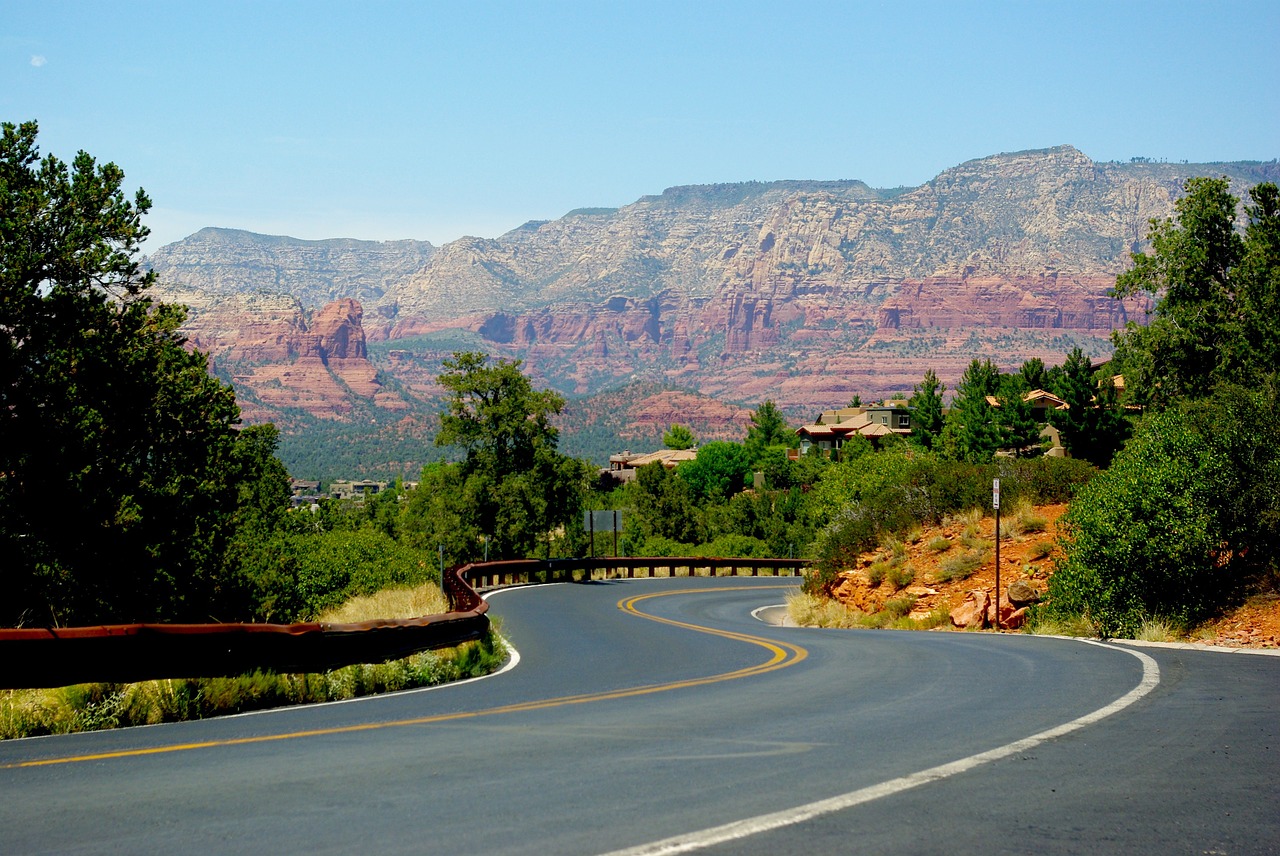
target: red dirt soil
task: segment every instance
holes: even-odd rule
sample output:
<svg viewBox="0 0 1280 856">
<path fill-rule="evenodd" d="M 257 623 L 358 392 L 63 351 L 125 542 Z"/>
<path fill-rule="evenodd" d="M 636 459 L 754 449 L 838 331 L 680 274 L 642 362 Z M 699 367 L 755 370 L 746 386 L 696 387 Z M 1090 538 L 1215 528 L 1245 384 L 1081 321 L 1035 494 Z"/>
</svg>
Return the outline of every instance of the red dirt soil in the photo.
<svg viewBox="0 0 1280 856">
<path fill-rule="evenodd" d="M 909 617 L 920 620 L 941 607 L 949 611 L 965 601 L 971 591 L 995 592 L 995 552 L 990 550 L 982 564 L 966 579 L 947 582 L 935 581 L 942 562 L 967 551 L 961 540 L 968 523 L 954 518 L 940 526 L 924 529 L 918 538 L 906 544 L 907 560 L 915 571 L 914 582 L 899 591 L 887 580 L 875 587 L 869 586 L 865 571 L 876 561 L 889 559 L 891 550 L 884 548 L 861 555 L 857 570 L 843 572 L 829 592 L 836 599 L 865 613 L 882 609 L 886 600 L 906 594 L 917 597 Z M 1061 549 L 1056 546 L 1059 519 L 1066 509 L 1064 504 L 1036 506 L 1031 516 L 1043 520 L 1044 530 L 1003 537 L 1000 544 L 1001 574 L 1001 605 L 1007 604 L 1008 585 L 1022 579 L 1043 595 Z M 1193 630 L 1186 642 L 1229 647 L 1280 648 L 1280 593 L 1257 594 L 1242 604 Z M 976 536 L 989 542 L 994 542 L 994 518 L 988 515 L 976 524 Z M 929 542 L 939 537 L 947 538 L 951 545 L 945 550 L 930 549 Z M 1007 532 L 1011 515 L 1003 514 L 1001 524 Z"/>
</svg>

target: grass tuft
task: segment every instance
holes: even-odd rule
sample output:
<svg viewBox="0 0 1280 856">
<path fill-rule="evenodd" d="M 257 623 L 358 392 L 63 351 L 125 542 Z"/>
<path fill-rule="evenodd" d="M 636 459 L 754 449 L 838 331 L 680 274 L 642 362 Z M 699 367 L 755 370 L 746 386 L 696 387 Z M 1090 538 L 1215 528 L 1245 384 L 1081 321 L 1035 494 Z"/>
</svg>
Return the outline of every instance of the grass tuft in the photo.
<svg viewBox="0 0 1280 856">
<path fill-rule="evenodd" d="M 1043 539 L 1031 544 L 1028 550 L 1027 555 L 1030 560 L 1034 561 L 1043 559 L 1051 555 L 1056 547 L 1056 542 L 1050 539 Z"/>
<path fill-rule="evenodd" d="M 852 610 L 835 600 L 808 593 L 800 592 L 786 596 L 788 616 L 799 626 L 810 627 L 847 629 L 860 626 L 858 622 L 863 613 Z"/>
<path fill-rule="evenodd" d="M 1144 619 L 1134 636 L 1134 640 L 1152 642 L 1175 642 L 1181 639 L 1182 635 L 1174 623 L 1157 618 Z"/>
<path fill-rule="evenodd" d="M 950 549 L 953 543 L 945 536 L 939 535 L 930 539 L 926 544 L 927 549 L 935 553 L 941 553 Z"/>
<path fill-rule="evenodd" d="M 971 549 L 962 554 L 943 560 L 934 574 L 934 579 L 940 582 L 948 582 L 966 579 L 980 568 L 987 556 L 987 549 Z"/>
<path fill-rule="evenodd" d="M 322 623 L 355 623 L 379 619 L 407 619 L 449 612 L 448 602 L 441 590 L 435 583 L 428 582 L 416 587 L 387 589 L 368 596 L 355 597 L 340 606 L 322 613 L 317 620 Z"/>
<path fill-rule="evenodd" d="M 888 579 L 895 589 L 901 589 L 909 585 L 914 581 L 916 574 L 915 568 L 908 562 L 904 562 L 896 564 L 889 569 L 887 576 Z"/>
</svg>

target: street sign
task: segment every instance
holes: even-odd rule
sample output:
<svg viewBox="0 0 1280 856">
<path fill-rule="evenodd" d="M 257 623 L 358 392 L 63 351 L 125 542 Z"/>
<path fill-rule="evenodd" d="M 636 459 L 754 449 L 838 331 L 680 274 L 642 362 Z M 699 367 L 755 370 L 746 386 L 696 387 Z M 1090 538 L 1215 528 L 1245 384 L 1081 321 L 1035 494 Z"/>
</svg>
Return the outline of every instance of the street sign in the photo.
<svg viewBox="0 0 1280 856">
<path fill-rule="evenodd" d="M 992 508 L 996 510 L 1000 509 L 1000 480 L 996 477 L 993 481 L 993 491 Z"/>
</svg>

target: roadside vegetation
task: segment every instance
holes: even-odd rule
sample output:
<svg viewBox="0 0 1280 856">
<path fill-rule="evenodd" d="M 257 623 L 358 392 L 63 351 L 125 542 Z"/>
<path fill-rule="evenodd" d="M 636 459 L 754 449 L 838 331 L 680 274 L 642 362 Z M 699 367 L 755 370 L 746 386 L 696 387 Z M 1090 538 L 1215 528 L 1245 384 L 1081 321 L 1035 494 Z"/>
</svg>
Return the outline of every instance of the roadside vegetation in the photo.
<svg viewBox="0 0 1280 856">
<path fill-rule="evenodd" d="M 496 630 L 484 638 L 452 648 L 418 653 L 405 658 L 374 664 L 357 664 L 321 673 L 289 674 L 258 672 L 243 676 L 158 680 L 130 683 L 94 683 L 40 690 L 0 690 L 0 739 L 5 739 L 191 720 L 300 704 L 334 701 L 434 685 L 487 674 L 499 668 L 508 655 Z M 443 593 L 431 582 L 411 588 L 388 589 L 371 596 L 359 596 L 316 617 L 324 623 L 353 623 L 376 619 L 411 618 L 448 611 Z"/>
</svg>

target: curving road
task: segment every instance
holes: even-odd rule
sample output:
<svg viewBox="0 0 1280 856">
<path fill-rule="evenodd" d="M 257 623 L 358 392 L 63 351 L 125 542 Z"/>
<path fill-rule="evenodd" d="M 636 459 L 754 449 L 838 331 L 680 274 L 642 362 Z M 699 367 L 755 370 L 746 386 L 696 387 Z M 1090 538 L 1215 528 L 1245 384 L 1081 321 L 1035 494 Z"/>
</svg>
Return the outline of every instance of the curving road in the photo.
<svg viewBox="0 0 1280 856">
<path fill-rule="evenodd" d="M 166 726 L 0 743 L 0 853 L 298 852 L 527 853 L 683 852 L 740 853 L 1280 853 L 1280 658 L 988 634 L 812 631 L 764 626 L 750 611 L 782 600 L 788 580 L 682 578 L 536 587 L 499 592 L 490 603 L 521 659 L 506 673 L 466 684 L 350 702 Z"/>
</svg>

